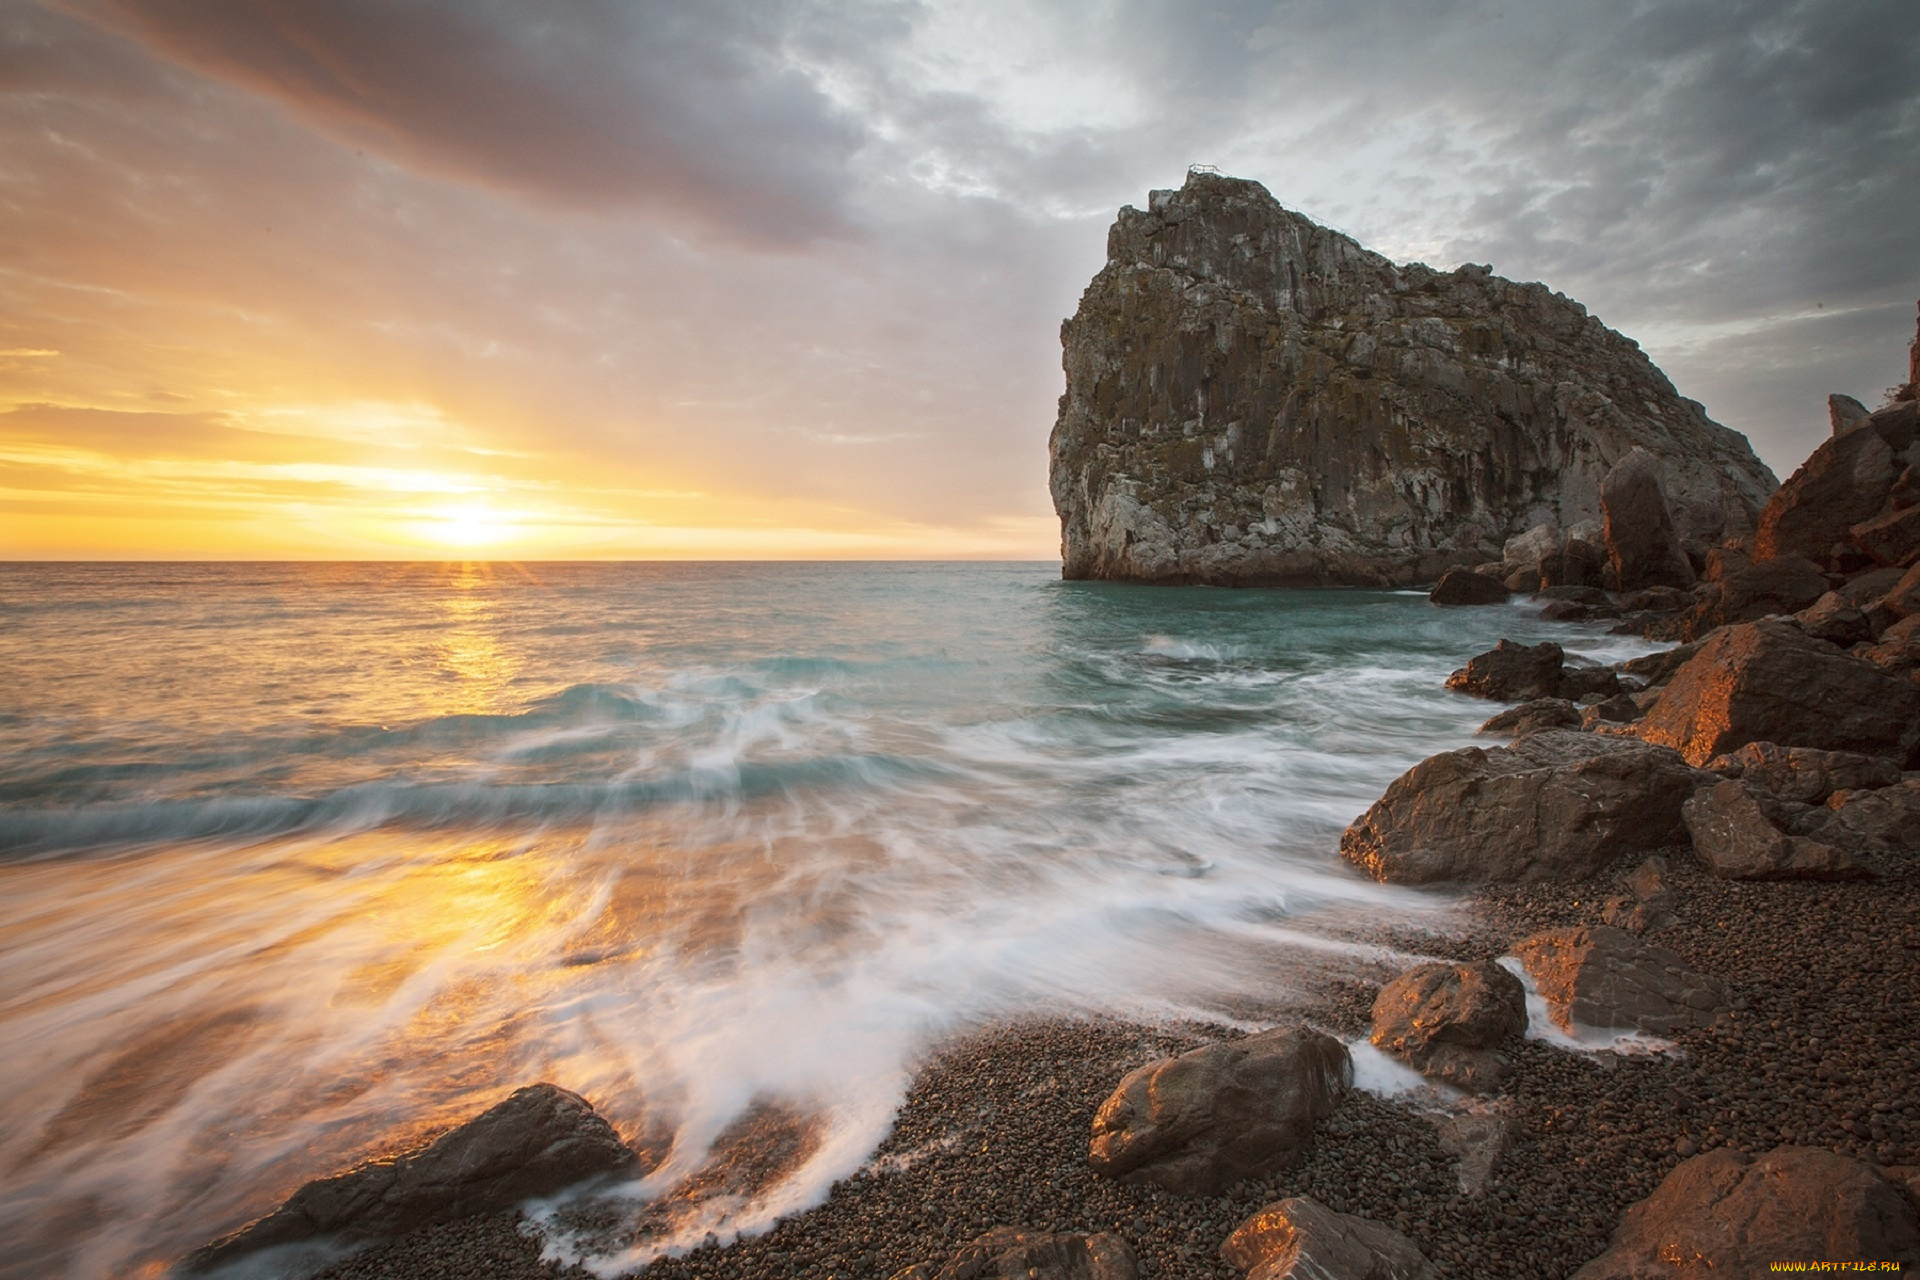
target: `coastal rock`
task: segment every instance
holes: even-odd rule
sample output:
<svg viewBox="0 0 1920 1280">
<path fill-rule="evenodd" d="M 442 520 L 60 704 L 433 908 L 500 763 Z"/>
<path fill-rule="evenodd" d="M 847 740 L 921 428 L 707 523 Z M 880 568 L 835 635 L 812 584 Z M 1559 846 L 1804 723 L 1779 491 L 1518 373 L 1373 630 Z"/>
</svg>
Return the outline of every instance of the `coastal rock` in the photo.
<svg viewBox="0 0 1920 1280">
<path fill-rule="evenodd" d="M 1916 565 L 1904 573 L 1885 593 L 1865 606 L 1863 610 L 1876 635 L 1883 633 L 1900 621 L 1920 614 L 1920 565 Z"/>
<path fill-rule="evenodd" d="M 1751 742 L 1764 741 L 1829 750 L 1905 755 L 1920 736 L 1920 689 L 1783 622 L 1764 621 L 1728 627 L 1712 635 L 1669 681 L 1636 729 L 1643 740 L 1677 750 L 1691 763 L 1699 765 Z"/>
<path fill-rule="evenodd" d="M 1246 1280 L 1438 1280 L 1438 1275 L 1411 1240 L 1396 1230 L 1360 1216 L 1336 1212 L 1307 1197 L 1293 1197 L 1267 1205 L 1240 1224 L 1222 1246 L 1221 1257 L 1246 1273 Z"/>
<path fill-rule="evenodd" d="M 1860 425 L 1868 418 L 1870 411 L 1859 401 L 1851 396 L 1837 393 L 1829 395 L 1828 400 L 1831 435 L 1838 436 Z"/>
<path fill-rule="evenodd" d="M 1525 991 L 1518 979 L 1491 960 L 1459 964 L 1437 962 L 1419 965 L 1389 982 L 1372 1004 L 1372 1044 L 1405 1061 L 1421 1073 L 1476 1092 L 1497 1086 L 1511 1070 L 1496 1048 L 1526 1028 Z"/>
<path fill-rule="evenodd" d="M 1647 1280 L 1651 1277 L 1765 1276 L 1773 1264 L 1786 1261 L 1920 1260 L 1920 1220 L 1898 1190 L 1870 1166 L 1830 1151 L 1781 1146 L 1756 1159 L 1724 1146 L 1681 1163 L 1648 1198 L 1628 1207 L 1606 1252 L 1577 1271 L 1573 1280 Z"/>
<path fill-rule="evenodd" d="M 1300 1026 L 1210 1045 L 1144 1066 L 1128 1074 L 1095 1115 L 1089 1159 L 1095 1171 L 1110 1177 L 1153 1184 L 1180 1195 L 1212 1195 L 1245 1178 L 1280 1168 L 1297 1158 L 1311 1142 L 1313 1125 L 1330 1113 L 1351 1082 L 1351 1062 L 1339 1040 Z"/>
<path fill-rule="evenodd" d="M 1696 855 L 1713 873 L 1724 878 L 1746 880 L 1805 879 L 1812 880 L 1842 880 L 1870 878 L 1870 873 L 1853 857 L 1826 844 L 1800 836 L 1791 836 L 1777 829 L 1741 782 L 1728 780 L 1703 788 L 1683 805 L 1683 817 L 1691 835 Z"/>
<path fill-rule="evenodd" d="M 1523 646 L 1502 638 L 1494 649 L 1472 657 L 1465 668 L 1453 672 L 1446 681 L 1446 688 L 1480 697 L 1503 701 L 1520 701 L 1556 696 L 1560 688 L 1564 653 L 1560 646 L 1547 642 L 1532 646 Z"/>
<path fill-rule="evenodd" d="M 1677 923 L 1678 918 L 1671 909 L 1675 896 L 1665 880 L 1670 869 L 1665 859 L 1656 855 L 1647 859 L 1626 877 L 1625 886 L 1629 893 L 1610 898 L 1603 909 L 1603 922 L 1635 934 L 1657 931 Z"/>
<path fill-rule="evenodd" d="M 1640 681 L 1649 688 L 1665 682 L 1698 651 L 1698 643 L 1688 643 L 1619 663 L 1615 668 L 1618 673 Z"/>
<path fill-rule="evenodd" d="M 1652 454 L 1637 446 L 1613 466 L 1601 483 L 1601 498 L 1608 563 L 1606 585 L 1616 591 L 1631 591 L 1653 586 L 1689 588 L 1695 576 L 1677 537 L 1667 507 L 1662 482 L 1664 467 Z"/>
<path fill-rule="evenodd" d="M 352 1240 L 399 1235 L 433 1223 L 506 1209 L 530 1197 L 543 1196 L 603 1175 L 638 1176 L 641 1161 L 581 1096 L 545 1083 L 523 1088 L 485 1112 L 421 1148 L 305 1184 L 275 1211 L 189 1256 L 181 1266 L 188 1273 L 209 1271 L 256 1250 L 326 1235 Z"/>
<path fill-rule="evenodd" d="M 943 1264 L 922 1263 L 896 1273 L 891 1280 L 1138 1280 L 1138 1261 L 1123 1238 L 1111 1232 L 1083 1234 L 1032 1232 L 1010 1226 L 995 1229 L 964 1246 Z"/>
<path fill-rule="evenodd" d="M 1823 568 L 1843 568 L 1843 556 L 1852 545 L 1851 528 L 1880 516 L 1902 467 L 1895 457 L 1912 443 L 1911 413 L 1888 414 L 1884 411 L 1866 418 L 1857 428 L 1824 440 L 1790 478 L 1771 496 L 1761 514 L 1754 534 L 1753 559 L 1757 563 L 1788 555 L 1803 556 Z"/>
<path fill-rule="evenodd" d="M 1837 792 L 1828 799 L 1831 806 L 1825 813 L 1815 812 L 1804 828 L 1812 838 L 1847 848 L 1873 853 L 1899 853 L 1920 855 L 1920 778 L 1880 789 L 1855 792 Z"/>
<path fill-rule="evenodd" d="M 1810 606 L 1794 614 L 1794 620 L 1803 632 L 1812 637 L 1843 648 L 1872 639 L 1872 630 L 1864 612 L 1846 602 L 1838 592 L 1828 591 Z"/>
<path fill-rule="evenodd" d="M 1432 603 L 1443 606 L 1465 606 L 1504 603 L 1510 594 L 1504 583 L 1498 579 L 1469 569 L 1450 569 L 1441 578 L 1429 597 Z"/>
<path fill-rule="evenodd" d="M 1599 590 L 1606 581 L 1607 557 L 1604 547 L 1580 538 L 1569 538 L 1558 551 L 1543 558 L 1540 567 L 1540 588 L 1545 589 L 1564 587 L 1578 587 Z"/>
<path fill-rule="evenodd" d="M 1519 570 L 1530 571 L 1535 577 L 1534 587 L 1538 585 L 1537 579 L 1542 561 L 1560 551 L 1564 544 L 1566 535 L 1558 526 L 1550 523 L 1541 523 L 1508 539 L 1502 546 L 1502 563 L 1510 571 Z"/>
<path fill-rule="evenodd" d="M 1920 506 L 1907 505 L 1852 527 L 1850 534 L 1852 542 L 1874 561 L 1883 566 L 1910 566 L 1920 557 Z M 1897 489 L 1889 491 L 1889 503 L 1899 502 L 1906 495 Z M 1906 472 L 1911 474 L 1915 468 L 1909 467 Z"/>
<path fill-rule="evenodd" d="M 1894 786 L 1902 781 L 1902 772 L 1888 759 L 1847 752 L 1824 751 L 1801 747 L 1784 747 L 1772 742 L 1753 742 L 1707 763 L 1708 771 L 1741 780 L 1750 788 L 1756 788 L 1780 799 L 1809 805 L 1823 805 L 1834 792 Z"/>
<path fill-rule="evenodd" d="M 1456 1178 L 1462 1194 L 1474 1199 L 1483 1195 L 1493 1173 L 1511 1145 L 1515 1125 L 1510 1117 L 1500 1110 L 1485 1108 L 1460 1112 L 1435 1121 L 1438 1139 L 1442 1150 L 1456 1157 Z"/>
<path fill-rule="evenodd" d="M 1721 980 L 1691 971 L 1677 954 L 1645 943 L 1620 929 L 1601 925 L 1550 930 L 1517 943 L 1514 952 L 1532 978 L 1555 1023 L 1571 1034 L 1581 1027 L 1665 1035 L 1685 1028 L 1710 1026 L 1723 1019 L 1729 1008 L 1729 992 Z"/>
<path fill-rule="evenodd" d="M 1718 582 L 1705 587 L 1697 603 L 1688 612 L 1680 633 L 1688 639 L 1698 639 L 1723 626 L 1760 619 L 1773 615 L 1794 614 L 1815 604 L 1830 590 L 1828 580 L 1812 561 L 1800 556 L 1784 556 L 1730 572 Z"/>
<path fill-rule="evenodd" d="M 1345 830 L 1341 854 L 1381 882 L 1416 885 L 1439 882 L 1503 882 L 1589 875 L 1620 854 L 1658 848 L 1681 839 L 1680 808 L 1696 787 L 1696 774 L 1673 752 L 1628 739 L 1559 730 L 1545 730 L 1517 738 L 1509 748 L 1470 747 L 1430 757 L 1396 780 L 1368 811 Z"/>
<path fill-rule="evenodd" d="M 1476 732 L 1483 734 L 1508 734 L 1516 737 L 1543 729 L 1576 727 L 1581 724 L 1582 714 L 1575 704 L 1565 699 L 1548 697 L 1533 699 L 1498 713 L 1484 722 Z"/>
<path fill-rule="evenodd" d="M 1195 171 L 1180 190 L 1153 191 L 1146 210 L 1122 209 L 1108 236 L 1107 259 L 1062 330 L 1066 390 L 1050 442 L 1050 490 L 1062 523 L 1064 577 L 1250 585 L 1411 584 L 1500 558 L 1507 538 L 1546 522 L 1562 528 L 1599 518 L 1602 479 L 1637 446 L 1660 460 L 1671 516 L 1682 538 L 1709 544 L 1749 528 L 1775 482 L 1741 436 L 1709 421 L 1632 344 L 1541 284 L 1513 284 L 1476 265 L 1448 272 L 1397 264 L 1279 205 L 1259 183 Z"/>
</svg>

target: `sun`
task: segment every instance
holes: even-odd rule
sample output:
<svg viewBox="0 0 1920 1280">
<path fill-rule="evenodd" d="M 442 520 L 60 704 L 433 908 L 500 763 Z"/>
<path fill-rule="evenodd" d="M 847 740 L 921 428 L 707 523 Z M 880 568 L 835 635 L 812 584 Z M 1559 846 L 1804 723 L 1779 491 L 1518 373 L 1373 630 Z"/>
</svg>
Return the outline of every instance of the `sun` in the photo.
<svg viewBox="0 0 1920 1280">
<path fill-rule="evenodd" d="M 486 502 L 473 502 L 442 507 L 436 510 L 422 524 L 421 529 L 427 540 L 437 544 L 464 549 L 476 549 L 498 545 L 514 535 L 515 529 L 512 517 L 493 510 Z"/>
</svg>

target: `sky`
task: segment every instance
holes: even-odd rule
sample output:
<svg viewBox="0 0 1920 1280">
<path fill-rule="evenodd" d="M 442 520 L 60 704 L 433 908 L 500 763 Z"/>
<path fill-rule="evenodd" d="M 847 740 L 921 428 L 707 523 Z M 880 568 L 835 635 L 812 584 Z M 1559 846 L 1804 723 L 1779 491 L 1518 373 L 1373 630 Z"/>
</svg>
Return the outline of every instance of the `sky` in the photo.
<svg viewBox="0 0 1920 1280">
<path fill-rule="evenodd" d="M 899 0 L 328 0 L 0 0 L 0 558 L 1053 558 L 1059 534 L 1046 492 L 1046 442 L 1063 385 L 1057 329 L 1100 264 L 1114 212 L 1202 163 L 1264 183 L 1280 202 L 1395 258 L 1545 281 L 1639 342 L 1678 385 L 1785 477 L 1825 435 L 1827 392 L 1875 403 L 1904 375 L 1920 281 L 1920 31 L 1907 0 L 1263 0 Z"/>
</svg>

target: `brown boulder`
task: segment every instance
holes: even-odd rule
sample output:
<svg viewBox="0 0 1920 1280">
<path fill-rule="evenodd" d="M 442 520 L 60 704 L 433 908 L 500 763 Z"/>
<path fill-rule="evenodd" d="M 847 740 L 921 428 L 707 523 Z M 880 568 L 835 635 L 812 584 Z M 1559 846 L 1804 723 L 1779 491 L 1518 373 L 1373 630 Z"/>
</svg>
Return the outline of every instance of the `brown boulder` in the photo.
<svg viewBox="0 0 1920 1280">
<path fill-rule="evenodd" d="M 1836 549 L 1850 547 L 1852 527 L 1880 515 L 1901 468 L 1895 458 L 1895 450 L 1875 427 L 1874 415 L 1858 428 L 1823 441 L 1800 467 L 1770 498 L 1759 519 L 1754 538 L 1753 559 L 1758 562 L 1788 555 L 1804 556 L 1824 568 L 1834 561 Z"/>
<path fill-rule="evenodd" d="M 1681 839 L 1680 807 L 1697 786 L 1696 774 L 1674 753 L 1630 739 L 1546 729 L 1516 739 L 1509 748 L 1466 748 L 1430 757 L 1401 776 L 1342 836 L 1341 855 L 1384 883 L 1417 884 L 1452 881 L 1487 883 L 1589 875 L 1620 854 L 1661 847 Z"/>
<path fill-rule="evenodd" d="M 1607 554 L 1606 585 L 1614 590 L 1631 591 L 1654 586 L 1688 588 L 1694 581 L 1694 573 L 1678 541 L 1662 487 L 1662 465 L 1651 453 L 1635 447 L 1606 474 L 1600 491 Z"/>
<path fill-rule="evenodd" d="M 1920 689 L 1785 623 L 1764 621 L 1729 627 L 1711 636 L 1669 681 L 1637 728 L 1643 741 L 1673 748 L 1696 766 L 1756 740 L 1831 750 L 1905 754 L 1920 736 Z"/>
<path fill-rule="evenodd" d="M 1569 538 L 1560 549 L 1543 556 L 1539 566 L 1540 586 L 1544 589 L 1563 587 L 1602 588 L 1605 584 L 1608 562 L 1604 548 L 1579 538 Z"/>
<path fill-rule="evenodd" d="M 1920 778 L 1889 787 L 1859 792 L 1837 792 L 1828 800 L 1832 807 L 1825 815 L 1813 814 L 1805 829 L 1816 839 L 1852 850 L 1875 853 L 1920 854 Z"/>
<path fill-rule="evenodd" d="M 1246 1280 L 1437 1280 L 1438 1275 L 1411 1240 L 1396 1230 L 1363 1217 L 1336 1212 L 1307 1197 L 1293 1197 L 1264 1206 L 1238 1226 L 1222 1246 L 1221 1257 L 1246 1272 Z"/>
<path fill-rule="evenodd" d="M 1213 1195 L 1247 1177 L 1269 1172 L 1291 1163 L 1310 1146 L 1314 1125 L 1330 1113 L 1351 1082 L 1351 1061 L 1339 1040 L 1304 1027 L 1277 1029 L 1239 1040 L 1218 1043 L 1141 1067 L 1125 1076 L 1094 1118 L 1089 1159 L 1095 1171 L 1109 1177 L 1154 1184 L 1181 1195 Z"/>
<path fill-rule="evenodd" d="M 1831 394 L 1828 399 L 1831 434 L 1836 436 L 1862 425 L 1870 415 L 1870 411 L 1854 397 L 1843 394 Z"/>
<path fill-rule="evenodd" d="M 1729 754 L 1717 757 L 1705 768 L 1728 778 L 1739 778 L 1750 788 L 1758 789 L 1782 800 L 1814 805 L 1823 804 L 1835 791 L 1879 788 L 1898 784 L 1902 778 L 1901 770 L 1890 760 L 1856 753 L 1827 751 L 1798 747 L 1784 747 L 1772 742 L 1752 742 Z"/>
<path fill-rule="evenodd" d="M 1451 569 L 1443 575 L 1429 597 L 1432 604 L 1444 606 L 1465 606 L 1503 603 L 1509 598 L 1509 591 L 1503 582 L 1497 578 L 1467 569 Z"/>
<path fill-rule="evenodd" d="M 1123 1238 L 1111 1232 L 1091 1234 L 1029 1232 L 1019 1228 L 1003 1227 L 994 1229 L 964 1246 L 943 1264 L 922 1263 L 896 1273 L 892 1280 L 1138 1280 L 1137 1260 Z"/>
<path fill-rule="evenodd" d="M 1620 929 L 1602 925 L 1549 930 L 1520 942 L 1513 949 L 1546 1002 L 1551 1018 L 1569 1034 L 1581 1027 L 1665 1035 L 1686 1028 L 1711 1026 L 1723 1018 L 1729 1007 L 1728 989 L 1719 979 L 1691 971 L 1677 954 L 1645 943 Z"/>
<path fill-rule="evenodd" d="M 1560 686 L 1564 651 L 1552 642 L 1523 647 L 1503 637 L 1494 649 L 1472 657 L 1465 668 L 1453 672 L 1446 681 L 1447 688 L 1480 697 L 1503 701 L 1520 701 L 1556 696 Z"/>
<path fill-rule="evenodd" d="M 1846 880 L 1870 878 L 1871 873 L 1850 855 L 1813 839 L 1785 834 L 1774 825 L 1742 782 L 1727 780 L 1701 789 L 1682 808 L 1696 854 L 1707 868 L 1722 878 L 1744 880 L 1804 879 L 1809 880 Z"/>
<path fill-rule="evenodd" d="M 1680 645 L 1619 663 L 1616 667 L 1618 673 L 1638 680 L 1647 686 L 1655 686 L 1667 681 L 1699 648 L 1698 642 Z"/>
<path fill-rule="evenodd" d="M 1872 630 L 1865 614 L 1859 609 L 1847 603 L 1837 591 L 1828 591 L 1810 606 L 1793 615 L 1795 622 L 1806 635 L 1843 648 L 1872 639 Z"/>
<path fill-rule="evenodd" d="M 544 1196 L 601 1175 L 639 1176 L 640 1160 L 581 1096 L 545 1083 L 523 1088 L 480 1115 L 421 1148 L 304 1185 L 275 1211 L 189 1256 L 181 1266 L 187 1272 L 209 1271 L 262 1248 L 329 1235 L 348 1241 L 399 1235 L 426 1225 L 506 1209 L 529 1197 Z"/>
<path fill-rule="evenodd" d="M 1687 614 L 1682 630 L 1688 638 L 1700 638 L 1721 626 L 1777 615 L 1794 614 L 1815 604 L 1829 589 L 1828 579 L 1813 562 L 1801 556 L 1785 556 L 1727 574 L 1720 582 L 1704 587 L 1700 599 Z"/>
<path fill-rule="evenodd" d="M 1863 611 L 1877 636 L 1901 620 L 1920 614 L 1920 564 L 1909 569 L 1880 597 L 1864 606 Z"/>
<path fill-rule="evenodd" d="M 1570 701 L 1560 698 L 1537 698 L 1498 713 L 1486 720 L 1476 731 L 1481 734 L 1508 734 L 1516 737 L 1543 729 L 1577 727 L 1582 721 L 1581 711 Z"/>
<path fill-rule="evenodd" d="M 1756 1159 L 1724 1146 L 1681 1163 L 1649 1197 L 1627 1208 L 1608 1250 L 1575 1273 L 1574 1280 L 1647 1280 L 1651 1277 L 1763 1277 L 1779 1262 L 1920 1261 L 1920 1220 L 1899 1191 L 1869 1165 L 1828 1151 L 1782 1146 Z"/>
<path fill-rule="evenodd" d="M 1913 564 L 1920 555 L 1920 506 L 1906 506 L 1852 527 L 1851 536 L 1854 544 L 1881 566 L 1905 566 Z M 1896 494 L 1890 490 L 1889 501 L 1895 500 Z"/>
<path fill-rule="evenodd" d="M 1525 990 L 1519 980 L 1492 960 L 1458 964 L 1436 962 L 1418 965 L 1382 988 L 1372 1007 L 1372 1044 L 1407 1062 L 1423 1074 L 1475 1091 L 1497 1086 L 1511 1069 L 1495 1049 L 1526 1029 Z"/>
</svg>

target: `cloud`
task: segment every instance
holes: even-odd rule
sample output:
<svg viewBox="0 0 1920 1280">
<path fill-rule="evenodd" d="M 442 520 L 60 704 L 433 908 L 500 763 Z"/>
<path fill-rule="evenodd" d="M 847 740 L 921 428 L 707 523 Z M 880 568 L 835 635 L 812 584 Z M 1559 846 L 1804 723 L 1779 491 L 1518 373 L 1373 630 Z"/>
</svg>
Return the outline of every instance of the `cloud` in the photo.
<svg viewBox="0 0 1920 1280">
<path fill-rule="evenodd" d="M 601 210 L 641 208 L 675 215 L 695 228 L 788 247 L 849 230 L 841 171 L 863 137 L 795 63 L 786 48 L 804 11 L 772 0 L 709 0 L 696 6 L 593 0 L 556 9 L 491 0 L 455 0 L 402 4 L 363 0 L 73 0 L 72 10 L 195 70 L 267 96 L 330 134 L 413 167 L 550 202 Z"/>
</svg>

